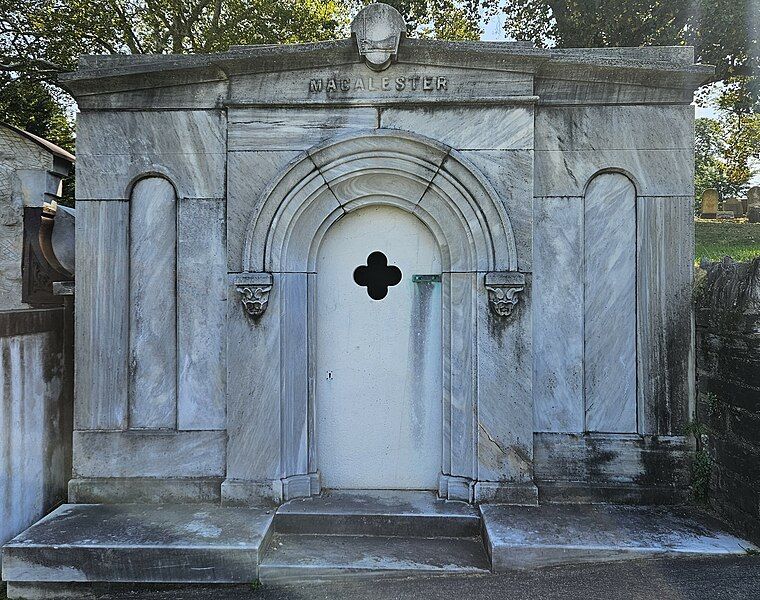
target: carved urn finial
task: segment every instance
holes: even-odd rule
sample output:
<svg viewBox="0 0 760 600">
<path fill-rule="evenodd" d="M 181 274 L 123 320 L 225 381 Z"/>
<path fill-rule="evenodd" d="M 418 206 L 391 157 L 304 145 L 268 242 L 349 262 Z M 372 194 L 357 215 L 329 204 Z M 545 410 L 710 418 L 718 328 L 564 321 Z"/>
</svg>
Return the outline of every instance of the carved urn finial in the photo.
<svg viewBox="0 0 760 600">
<path fill-rule="evenodd" d="M 406 31 L 406 24 L 400 13 L 390 5 L 379 3 L 375 3 L 367 6 L 358 13 L 351 25 L 351 31 L 357 42 L 360 56 L 364 57 L 367 66 L 372 70 L 379 71 L 386 69 L 397 55 L 400 38 Z"/>
</svg>

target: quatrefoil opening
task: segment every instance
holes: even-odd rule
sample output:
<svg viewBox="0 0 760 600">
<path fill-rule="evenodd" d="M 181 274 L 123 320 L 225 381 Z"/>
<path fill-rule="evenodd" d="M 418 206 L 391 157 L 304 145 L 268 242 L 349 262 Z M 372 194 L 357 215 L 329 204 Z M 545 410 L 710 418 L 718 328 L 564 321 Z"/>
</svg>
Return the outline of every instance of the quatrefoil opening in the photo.
<svg viewBox="0 0 760 600">
<path fill-rule="evenodd" d="M 359 285 L 367 288 L 368 295 L 374 300 L 381 300 L 387 296 L 388 288 L 399 284 L 402 278 L 402 272 L 396 265 L 388 265 L 387 257 L 381 252 L 375 251 L 370 254 L 367 258 L 367 264 L 359 266 L 354 270 L 353 277 L 355 282 Z"/>
</svg>

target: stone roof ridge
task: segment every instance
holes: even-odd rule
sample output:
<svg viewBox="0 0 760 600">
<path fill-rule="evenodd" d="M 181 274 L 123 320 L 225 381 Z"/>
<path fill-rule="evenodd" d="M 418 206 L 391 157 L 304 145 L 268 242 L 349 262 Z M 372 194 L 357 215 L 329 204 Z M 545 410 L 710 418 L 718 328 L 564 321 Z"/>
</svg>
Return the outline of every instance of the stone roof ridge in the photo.
<svg viewBox="0 0 760 600">
<path fill-rule="evenodd" d="M 52 142 L 48 140 L 5 122 L 0 121 L 0 125 L 14 132 L 41 147 L 48 152 L 53 155 L 63 159 L 71 163 L 75 162 L 75 156 Z"/>
</svg>

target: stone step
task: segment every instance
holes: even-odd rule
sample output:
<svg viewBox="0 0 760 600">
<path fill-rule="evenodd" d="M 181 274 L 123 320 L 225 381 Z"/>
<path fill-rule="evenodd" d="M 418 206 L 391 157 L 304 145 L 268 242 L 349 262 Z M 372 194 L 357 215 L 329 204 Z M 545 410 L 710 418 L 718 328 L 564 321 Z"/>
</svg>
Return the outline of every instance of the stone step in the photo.
<svg viewBox="0 0 760 600">
<path fill-rule="evenodd" d="M 259 578 L 264 585 L 289 583 L 327 581 L 350 578 L 398 577 L 421 574 L 484 574 L 490 572 L 490 566 L 481 537 L 457 538 L 435 537 L 431 538 L 415 537 L 290 534 L 275 533 L 264 555 L 259 568 Z"/>
<path fill-rule="evenodd" d="M 427 537 L 474 537 L 480 535 L 481 525 L 480 515 L 476 508 L 464 502 L 449 501 L 438 498 L 435 493 L 420 491 L 399 491 L 354 490 L 325 492 L 319 497 L 301 498 L 290 501 L 278 509 L 274 522 L 276 532 L 290 534 L 376 535 L 382 536 Z"/>
<path fill-rule="evenodd" d="M 249 583 L 257 578 L 261 553 L 272 533 L 273 511 L 249 508 L 189 505 L 63 505 L 5 545 L 2 554 L 2 579 L 12 583 L 32 582 L 45 583 L 86 582 L 163 583 Z"/>
<path fill-rule="evenodd" d="M 756 551 L 755 545 L 729 533 L 724 524 L 693 507 L 668 507 L 601 505 L 545 505 L 534 507 L 525 506 L 481 505 L 486 546 L 495 572 L 568 564 L 670 556 L 707 556 L 740 555 Z"/>
</svg>

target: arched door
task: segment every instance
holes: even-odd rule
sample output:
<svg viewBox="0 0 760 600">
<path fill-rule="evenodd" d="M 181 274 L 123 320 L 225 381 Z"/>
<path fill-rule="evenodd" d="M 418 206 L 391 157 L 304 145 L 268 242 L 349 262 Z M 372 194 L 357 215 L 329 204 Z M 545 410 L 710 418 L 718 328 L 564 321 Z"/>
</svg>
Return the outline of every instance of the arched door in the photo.
<svg viewBox="0 0 760 600">
<path fill-rule="evenodd" d="M 433 235 L 414 215 L 390 206 L 369 206 L 347 214 L 329 228 L 317 256 L 315 401 L 317 462 L 324 487 L 338 489 L 436 489 L 441 468 L 442 421 L 441 282 L 441 256 Z"/>
</svg>

